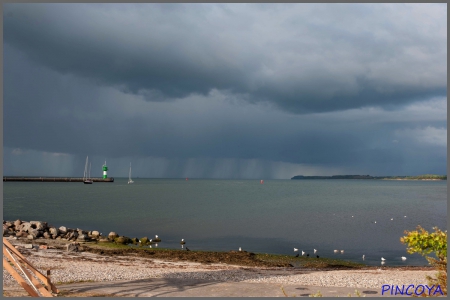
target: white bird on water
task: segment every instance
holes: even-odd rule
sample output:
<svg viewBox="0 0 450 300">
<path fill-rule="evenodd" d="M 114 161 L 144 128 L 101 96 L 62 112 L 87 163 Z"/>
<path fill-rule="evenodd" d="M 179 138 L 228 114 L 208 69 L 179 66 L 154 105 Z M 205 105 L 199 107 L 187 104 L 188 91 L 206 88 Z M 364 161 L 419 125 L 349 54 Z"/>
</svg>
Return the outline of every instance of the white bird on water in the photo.
<svg viewBox="0 0 450 300">
<path fill-rule="evenodd" d="M 339 251 L 341 252 L 342 255 L 344 252 L 344 250 Z"/>
<path fill-rule="evenodd" d="M 338 250 L 334 250 L 334 253 L 338 253 L 340 251 Z"/>
<path fill-rule="evenodd" d="M 158 239 L 158 235 L 155 235 L 155 238 Z"/>
<path fill-rule="evenodd" d="M 365 259 L 365 255 L 363 255 L 362 257 L 363 261 Z"/>
<path fill-rule="evenodd" d="M 391 218 L 391 222 L 393 219 L 394 218 Z"/>
<path fill-rule="evenodd" d="M 242 251 L 241 247 L 239 247 L 239 251 Z"/>
<path fill-rule="evenodd" d="M 297 252 L 299 250 L 296 248 L 294 248 L 294 252 Z"/>
<path fill-rule="evenodd" d="M 315 250 L 314 248 L 314 255 L 317 251 L 316 248 Z"/>
<path fill-rule="evenodd" d="M 307 253 L 302 250 L 302 256 L 305 254 Z"/>
<path fill-rule="evenodd" d="M 381 260 L 383 261 L 387 260 L 386 259 L 382 257 Z"/>
<path fill-rule="evenodd" d="M 405 257 L 403 256 L 400 258 L 404 261 L 408 258 Z"/>
</svg>

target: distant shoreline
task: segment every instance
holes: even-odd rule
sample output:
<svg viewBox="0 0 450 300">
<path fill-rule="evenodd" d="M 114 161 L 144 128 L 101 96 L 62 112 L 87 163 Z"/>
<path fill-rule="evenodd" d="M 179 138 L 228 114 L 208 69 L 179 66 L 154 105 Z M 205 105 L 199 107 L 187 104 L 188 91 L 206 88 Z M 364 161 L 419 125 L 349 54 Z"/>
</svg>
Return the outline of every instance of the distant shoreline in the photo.
<svg viewBox="0 0 450 300">
<path fill-rule="evenodd" d="M 291 178 L 291 180 L 301 180 L 324 179 L 359 179 L 368 180 L 372 179 L 379 180 L 415 180 L 436 181 L 447 180 L 447 175 L 430 175 L 408 176 L 381 176 L 359 175 L 344 175 L 322 176 L 308 176 L 298 175 Z"/>
</svg>

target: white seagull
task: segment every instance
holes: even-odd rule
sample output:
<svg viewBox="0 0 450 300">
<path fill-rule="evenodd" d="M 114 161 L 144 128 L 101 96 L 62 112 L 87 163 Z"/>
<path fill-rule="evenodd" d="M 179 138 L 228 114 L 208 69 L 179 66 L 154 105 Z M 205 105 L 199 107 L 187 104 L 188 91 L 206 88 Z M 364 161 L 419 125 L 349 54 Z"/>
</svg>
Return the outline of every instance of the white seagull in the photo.
<svg viewBox="0 0 450 300">
<path fill-rule="evenodd" d="M 338 250 L 334 250 L 334 253 L 338 253 L 340 251 Z"/>
<path fill-rule="evenodd" d="M 302 257 L 306 252 L 305 253 L 302 249 Z"/>
<path fill-rule="evenodd" d="M 239 247 L 239 251 L 242 251 L 241 247 Z"/>
<path fill-rule="evenodd" d="M 381 260 L 383 261 L 387 260 L 386 259 L 382 257 Z"/>
<path fill-rule="evenodd" d="M 408 258 L 405 257 L 403 256 L 400 258 L 404 261 Z"/>
<path fill-rule="evenodd" d="M 152 242 L 152 239 L 150 239 L 149 242 Z"/>
<path fill-rule="evenodd" d="M 155 238 L 158 239 L 158 235 L 155 235 Z"/>
<path fill-rule="evenodd" d="M 390 219 L 393 220 L 393 218 Z"/>
<path fill-rule="evenodd" d="M 341 252 L 342 255 L 344 252 L 344 250 L 339 251 Z"/>
<path fill-rule="evenodd" d="M 316 248 L 315 250 L 314 248 L 314 255 L 317 251 Z"/>
<path fill-rule="evenodd" d="M 363 261 L 365 259 L 365 255 L 363 255 L 362 257 Z"/>
<path fill-rule="evenodd" d="M 294 252 L 297 252 L 299 250 L 296 248 L 294 248 Z"/>
<path fill-rule="evenodd" d="M 404 216 L 405 219 L 407 216 Z"/>
</svg>

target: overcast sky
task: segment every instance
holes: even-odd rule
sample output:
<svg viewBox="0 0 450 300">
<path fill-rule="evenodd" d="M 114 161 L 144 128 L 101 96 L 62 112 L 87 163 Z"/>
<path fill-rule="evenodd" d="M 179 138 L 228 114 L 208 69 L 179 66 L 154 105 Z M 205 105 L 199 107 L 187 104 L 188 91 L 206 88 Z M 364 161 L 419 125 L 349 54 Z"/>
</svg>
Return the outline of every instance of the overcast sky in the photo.
<svg viewBox="0 0 450 300">
<path fill-rule="evenodd" d="M 447 4 L 15 4 L 3 4 L 4 112 L 3 175 L 62 176 L 82 176 L 87 154 L 92 162 L 92 176 L 101 177 L 101 166 L 106 159 L 110 177 L 127 177 L 130 161 L 133 167 L 133 177 L 160 177 L 284 179 L 297 175 L 327 175 L 348 174 L 393 175 L 447 174 Z"/>
</svg>

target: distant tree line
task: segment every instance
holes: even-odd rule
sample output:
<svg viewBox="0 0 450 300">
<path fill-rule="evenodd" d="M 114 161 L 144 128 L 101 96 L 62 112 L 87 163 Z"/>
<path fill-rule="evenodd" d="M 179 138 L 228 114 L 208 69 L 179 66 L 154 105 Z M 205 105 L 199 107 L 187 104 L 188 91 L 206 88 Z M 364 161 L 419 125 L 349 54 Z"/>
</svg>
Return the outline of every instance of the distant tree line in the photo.
<svg viewBox="0 0 450 300">
<path fill-rule="evenodd" d="M 429 179 L 442 180 L 447 180 L 447 175 L 443 175 L 425 174 L 426 175 L 410 176 L 381 176 L 359 175 L 344 175 L 322 176 L 308 176 L 298 175 L 291 178 L 292 179 L 348 179 L 393 179 L 416 180 L 425 180 Z"/>
</svg>

